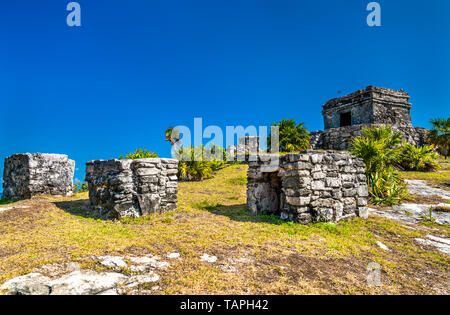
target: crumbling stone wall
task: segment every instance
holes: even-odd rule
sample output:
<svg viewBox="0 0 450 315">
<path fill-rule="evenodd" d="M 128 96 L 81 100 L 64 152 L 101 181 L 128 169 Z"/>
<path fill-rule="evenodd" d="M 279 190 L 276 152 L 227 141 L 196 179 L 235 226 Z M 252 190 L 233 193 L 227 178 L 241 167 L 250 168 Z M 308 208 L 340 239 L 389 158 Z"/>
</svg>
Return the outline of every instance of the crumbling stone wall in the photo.
<svg viewBox="0 0 450 315">
<path fill-rule="evenodd" d="M 323 116 L 325 129 L 336 128 L 342 127 L 341 122 L 341 114 L 348 113 L 351 117 L 351 126 L 361 124 L 387 124 L 399 127 L 411 127 L 412 125 L 410 114 L 411 105 L 409 102 L 409 96 L 407 92 L 390 89 L 369 86 L 364 90 L 359 90 L 346 96 L 333 99 L 327 102 L 323 107 Z"/>
<path fill-rule="evenodd" d="M 257 161 L 249 163 L 247 191 L 247 204 L 251 211 L 256 214 L 266 213 L 279 215 L 282 219 L 291 220 L 305 224 L 314 221 L 324 221 L 329 222 L 338 221 L 357 216 L 367 218 L 368 187 L 366 181 L 364 162 L 346 152 L 326 151 L 306 151 L 299 154 L 289 154 L 280 156 L 278 165 L 266 160 L 262 161 L 260 156 Z"/>
<path fill-rule="evenodd" d="M 92 212 L 104 218 L 110 219 L 126 217 L 137 217 L 148 214 L 176 210 L 177 206 L 178 178 L 177 180 L 178 164 L 178 160 L 173 159 L 147 158 L 148 159 L 124 160 L 101 160 L 91 161 L 86 163 L 86 179 L 89 189 L 89 196 Z"/>
<path fill-rule="evenodd" d="M 35 153 L 35 154 L 25 153 L 27 154 L 16 154 L 6 158 L 5 160 L 3 178 L 3 197 L 7 199 L 27 199 L 37 195 L 46 194 L 50 195 L 71 196 L 73 192 L 73 181 L 75 161 L 68 159 L 68 155 Z"/>
<path fill-rule="evenodd" d="M 313 149 L 338 150 L 350 150 L 352 140 L 362 134 L 365 127 L 372 128 L 384 126 L 380 124 L 368 124 L 366 125 L 359 125 L 329 129 L 322 131 L 318 131 L 310 133 L 311 138 L 310 143 L 310 147 Z M 395 132 L 399 132 L 403 134 L 403 141 L 419 146 L 427 145 L 427 135 L 429 131 L 428 129 L 417 127 L 405 127 L 391 126 Z"/>
</svg>

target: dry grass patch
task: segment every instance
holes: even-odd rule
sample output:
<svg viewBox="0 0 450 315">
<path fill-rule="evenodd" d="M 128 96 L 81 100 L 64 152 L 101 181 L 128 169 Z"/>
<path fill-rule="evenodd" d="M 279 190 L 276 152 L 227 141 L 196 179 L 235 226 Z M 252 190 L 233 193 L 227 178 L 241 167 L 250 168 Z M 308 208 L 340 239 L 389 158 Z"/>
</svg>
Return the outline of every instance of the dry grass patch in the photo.
<svg viewBox="0 0 450 315">
<path fill-rule="evenodd" d="M 395 222 L 375 217 L 368 220 L 354 219 L 336 224 L 320 223 L 305 225 L 283 222 L 272 216 L 252 216 L 246 206 L 246 188 L 241 179 L 246 176 L 247 167 L 243 165 L 233 165 L 218 172 L 215 178 L 199 182 L 184 182 L 179 184 L 179 211 L 119 221 L 105 221 L 83 215 L 88 204 L 87 193 L 68 198 L 37 198 L 16 203 L 20 205 L 30 205 L 29 209 L 10 210 L 0 214 L 0 283 L 15 276 L 21 275 L 47 264 L 78 262 L 84 268 L 98 268 L 89 257 L 106 255 L 135 256 L 151 254 L 162 257 L 171 252 L 181 253 L 182 260 L 171 260 L 168 270 L 159 272 L 161 276 L 159 294 L 301 294 L 437 293 L 433 290 L 443 281 L 442 275 L 449 273 L 449 257 L 439 252 L 421 250 L 414 241 L 414 237 L 421 237 L 430 232 L 428 227 L 411 230 Z M 367 266 L 370 262 L 378 262 L 382 269 L 382 286 L 374 288 L 366 284 Z M 216 263 L 201 262 L 199 258 L 204 254 L 214 255 L 218 258 Z M 392 251 L 385 252 L 376 245 L 377 239 L 387 245 Z"/>
</svg>

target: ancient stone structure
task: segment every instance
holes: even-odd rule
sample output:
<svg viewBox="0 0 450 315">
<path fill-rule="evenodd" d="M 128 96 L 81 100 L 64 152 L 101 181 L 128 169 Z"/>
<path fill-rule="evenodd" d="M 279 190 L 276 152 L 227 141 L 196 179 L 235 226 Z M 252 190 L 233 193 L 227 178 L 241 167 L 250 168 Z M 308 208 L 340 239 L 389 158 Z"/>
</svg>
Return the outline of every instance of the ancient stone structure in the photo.
<svg viewBox="0 0 450 315">
<path fill-rule="evenodd" d="M 326 151 L 305 151 L 299 154 L 290 154 L 279 156 L 279 164 L 265 160 L 267 157 L 260 156 L 257 161 L 249 163 L 247 191 L 247 204 L 251 211 L 256 214 L 266 213 L 279 215 L 282 219 L 291 220 L 305 224 L 314 221 L 320 221 L 333 222 L 357 216 L 367 218 L 368 187 L 366 183 L 365 168 L 364 162 L 346 152 Z"/>
<path fill-rule="evenodd" d="M 230 145 L 227 150 L 229 158 L 232 160 L 248 161 L 250 155 L 259 153 L 260 147 L 260 136 L 246 136 L 239 139 L 239 145 Z"/>
<path fill-rule="evenodd" d="M 360 90 L 345 96 L 333 99 L 327 102 L 323 107 L 322 115 L 323 114 L 325 130 L 321 131 L 312 132 L 310 146 L 314 149 L 323 149 L 348 150 L 351 145 L 351 140 L 361 134 L 364 127 L 379 127 L 383 125 L 391 125 L 395 131 L 401 132 L 404 136 L 404 140 L 413 144 L 421 146 L 426 143 L 426 135 L 428 130 L 424 128 L 412 127 L 410 112 L 411 106 L 407 92 L 369 86 L 364 90 Z"/>
<path fill-rule="evenodd" d="M 25 153 L 27 154 L 15 154 L 5 159 L 3 179 L 3 197 L 7 199 L 27 199 L 37 195 L 45 194 L 46 195 L 71 196 L 73 192 L 73 181 L 75 162 L 69 159 L 67 155 L 34 153 L 36 154 Z"/>
<path fill-rule="evenodd" d="M 313 149 L 338 150 L 348 150 L 351 146 L 352 140 L 362 134 L 364 128 L 381 127 L 386 125 L 376 124 L 360 124 L 362 125 L 357 125 L 330 129 L 322 131 L 311 132 L 310 147 Z M 420 146 L 424 146 L 427 142 L 426 137 L 429 131 L 428 129 L 417 127 L 402 127 L 392 126 L 393 131 L 402 133 L 404 141 Z"/>
<path fill-rule="evenodd" d="M 148 159 L 126 160 L 101 160 L 91 161 L 86 163 L 86 182 L 88 183 L 91 208 L 94 212 L 104 218 L 110 219 L 126 217 L 137 217 L 148 214 L 176 210 L 177 208 L 177 201 L 178 181 L 177 177 L 178 167 L 178 160 L 173 159 L 147 158 Z"/>
</svg>

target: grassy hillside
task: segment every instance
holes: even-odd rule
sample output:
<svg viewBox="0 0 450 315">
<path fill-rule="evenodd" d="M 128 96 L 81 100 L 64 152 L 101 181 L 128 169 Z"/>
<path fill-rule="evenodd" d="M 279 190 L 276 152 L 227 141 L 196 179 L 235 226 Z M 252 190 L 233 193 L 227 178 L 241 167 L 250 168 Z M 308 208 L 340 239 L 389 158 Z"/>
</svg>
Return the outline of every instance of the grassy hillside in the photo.
<svg viewBox="0 0 450 315">
<path fill-rule="evenodd" d="M 179 183 L 179 211 L 134 219 L 111 222 L 83 216 L 83 209 L 89 204 L 86 192 L 70 198 L 38 198 L 0 206 L 28 207 L 0 213 L 0 282 L 32 271 L 36 268 L 50 263 L 79 262 L 83 268 L 104 269 L 88 257 L 106 255 L 138 255 L 151 253 L 162 257 L 171 252 L 181 253 L 182 260 L 172 262 L 168 270 L 159 272 L 161 277 L 158 294 L 309 294 L 324 293 L 328 294 L 407 293 L 448 293 L 449 257 L 430 248 L 426 250 L 415 242 L 414 238 L 430 234 L 430 226 L 420 226 L 414 230 L 386 219 L 371 217 L 367 220 L 355 219 L 337 224 L 318 223 L 305 226 L 297 224 L 281 222 L 272 216 L 251 216 L 246 207 L 246 166 L 235 165 L 220 171 L 215 178 L 201 182 L 189 182 Z M 381 287 L 370 287 L 366 284 L 367 267 L 372 261 L 382 266 Z M 201 262 L 199 257 L 205 253 L 219 257 L 216 263 Z M 440 227 L 437 233 L 449 235 L 449 227 Z M 386 245 L 391 251 L 385 251 L 377 245 L 377 240 Z"/>
</svg>

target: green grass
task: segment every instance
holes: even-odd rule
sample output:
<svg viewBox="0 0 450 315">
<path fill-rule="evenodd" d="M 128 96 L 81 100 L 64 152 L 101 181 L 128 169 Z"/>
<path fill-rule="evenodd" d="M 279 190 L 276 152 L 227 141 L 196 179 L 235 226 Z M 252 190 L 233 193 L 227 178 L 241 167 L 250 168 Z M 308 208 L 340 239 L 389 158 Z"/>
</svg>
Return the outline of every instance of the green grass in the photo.
<svg viewBox="0 0 450 315">
<path fill-rule="evenodd" d="M 432 184 L 435 185 L 441 186 L 446 185 L 450 185 L 450 171 L 446 170 L 440 170 L 442 171 L 432 172 L 416 172 L 406 171 L 400 172 L 402 178 L 406 179 L 423 180 L 427 181 Z"/>
<path fill-rule="evenodd" d="M 162 279 L 156 284 L 161 287 L 160 294 L 364 294 L 433 293 L 432 288 L 443 280 L 436 275 L 449 274 L 449 258 L 441 253 L 421 249 L 413 239 L 430 233 L 426 226 L 411 230 L 396 222 L 376 217 L 363 220 L 358 218 L 334 224 L 328 223 L 317 223 L 305 225 L 282 221 L 273 215 L 253 215 L 246 206 L 246 187 L 242 183 L 247 171 L 247 165 L 232 165 L 218 172 L 215 178 L 199 182 L 179 182 L 179 211 L 151 215 L 139 218 L 107 221 L 82 216 L 83 210 L 88 206 L 87 193 L 79 194 L 75 197 L 35 199 L 18 202 L 30 209 L 0 213 L 0 282 L 32 271 L 45 264 L 78 261 L 83 268 L 97 268 L 90 257 L 106 255 L 138 255 L 153 254 L 163 258 L 167 253 L 176 252 L 181 254 L 182 260 L 172 261 L 168 269 L 160 274 Z M 367 264 L 373 261 L 379 263 L 383 270 L 383 286 L 379 288 L 368 287 L 366 283 Z M 200 262 L 199 257 L 205 253 L 218 256 L 218 264 L 208 264 Z M 223 265 L 233 265 L 238 272 L 226 272 L 219 268 Z M 375 244 L 378 239 L 393 251 L 385 252 Z M 449 228 L 435 225 L 441 234 L 448 234 Z M 61 202 L 68 203 L 63 209 Z M 431 270 L 433 277 L 425 272 Z"/>
</svg>

